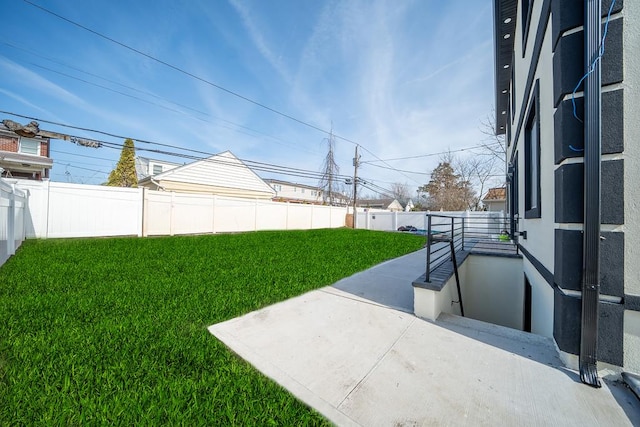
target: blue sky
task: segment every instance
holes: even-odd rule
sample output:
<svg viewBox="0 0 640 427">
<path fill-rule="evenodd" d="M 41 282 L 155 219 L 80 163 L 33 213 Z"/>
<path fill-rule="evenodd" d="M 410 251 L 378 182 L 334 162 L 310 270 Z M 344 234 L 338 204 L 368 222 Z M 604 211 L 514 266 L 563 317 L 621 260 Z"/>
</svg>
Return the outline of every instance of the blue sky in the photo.
<svg viewBox="0 0 640 427">
<path fill-rule="evenodd" d="M 358 175 L 386 189 L 393 183 L 406 183 L 412 190 L 428 181 L 428 173 L 438 164 L 437 156 L 396 161 L 365 163 L 376 160 L 421 155 L 473 146 L 485 140 L 480 123 L 493 111 L 493 86 L 492 9 L 490 0 L 394 0 L 390 1 L 356 0 L 325 1 L 311 0 L 135 0 L 86 0 L 79 3 L 59 0 L 29 0 L 46 9 L 215 84 L 312 125 L 361 144 L 362 164 Z M 0 31 L 0 110 L 125 136 L 213 153 L 230 150 L 239 158 L 319 172 L 326 152 L 326 134 L 274 113 L 140 55 L 19 0 L 11 0 L 3 3 L 3 24 Z M 103 182 L 119 157 L 118 149 L 78 147 L 66 141 L 52 141 L 52 180 L 97 184 Z M 337 138 L 335 155 L 341 174 L 351 175 L 355 144 Z M 41 122 L 41 128 L 101 140 L 123 143 L 120 139 Z M 264 179 L 273 177 L 314 185 L 317 180 L 258 172 Z M 185 162 L 181 159 L 139 152 L 143 156 Z M 1 113 L 0 117 L 25 123 L 30 120 Z M 420 172 L 424 175 L 394 171 L 388 167 Z"/>
</svg>

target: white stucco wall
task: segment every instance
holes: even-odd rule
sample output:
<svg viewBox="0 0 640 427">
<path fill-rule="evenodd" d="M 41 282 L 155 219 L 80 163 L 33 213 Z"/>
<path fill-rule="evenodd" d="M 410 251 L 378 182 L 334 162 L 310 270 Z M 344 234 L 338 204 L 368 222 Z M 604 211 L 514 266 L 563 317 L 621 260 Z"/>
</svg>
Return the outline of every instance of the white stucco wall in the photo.
<svg viewBox="0 0 640 427">
<path fill-rule="evenodd" d="M 539 80 L 539 97 L 540 109 L 537 113 L 540 120 L 540 196 L 541 218 L 531 219 L 525 219 L 525 138 L 524 123 L 518 138 L 512 149 L 518 151 L 519 187 L 519 210 L 520 214 L 519 231 L 527 231 L 527 239 L 520 239 L 520 243 L 552 273 L 554 269 L 555 190 L 554 179 L 554 131 L 553 68 L 552 39 L 551 19 L 549 19 L 537 67 L 530 94 L 524 94 L 525 87 L 535 43 L 535 34 L 539 21 L 542 6 L 542 2 L 533 2 L 534 7 L 525 58 L 520 55 L 516 55 L 515 65 L 516 69 L 516 108 L 514 126 L 511 134 L 515 135 L 524 95 L 529 95 L 529 102 L 526 106 L 523 122 L 527 120 L 528 109 L 533 101 L 535 81 Z M 520 51 L 522 43 L 519 31 L 516 31 L 516 52 Z"/>
<path fill-rule="evenodd" d="M 636 1 L 624 2 L 623 46 L 625 50 L 624 63 L 624 142 L 624 149 L 625 203 L 624 209 L 625 219 L 625 294 L 640 295 L 640 247 L 640 72 L 640 56 L 639 52 L 640 42 L 640 2 Z"/>
<path fill-rule="evenodd" d="M 624 340 L 623 344 L 624 358 L 624 369 L 628 371 L 640 374 L 640 312 L 635 311 L 625 310 L 624 315 Z"/>
<path fill-rule="evenodd" d="M 453 275 L 440 291 L 436 291 L 414 287 L 414 314 L 419 317 L 425 319 L 435 321 L 441 313 L 447 313 L 459 315 L 460 313 L 458 304 L 452 304 L 452 301 L 458 301 L 455 277 Z"/>
<path fill-rule="evenodd" d="M 624 208 L 625 220 L 625 264 L 624 268 L 625 278 L 625 294 L 640 295 L 640 227 L 640 91 L 640 55 L 637 50 L 640 45 L 640 1 L 624 2 L 624 20 L 623 45 L 625 50 L 624 63 L 624 141 L 624 150 L 625 204 Z M 640 312 L 625 310 L 624 315 L 624 369 L 631 372 L 640 373 Z"/>
<path fill-rule="evenodd" d="M 463 303 L 466 317 L 486 322 L 521 330 L 523 326 L 524 288 L 522 270 L 522 258 L 512 258 L 470 255 L 459 267 L 459 273 Z M 414 313 L 419 317 L 431 320 L 436 320 L 440 313 L 460 314 L 459 304 L 451 303 L 458 300 L 458 296 L 455 275 L 452 275 L 440 292 L 419 288 L 414 288 Z"/>
<path fill-rule="evenodd" d="M 522 330 L 523 326 L 524 291 L 524 283 L 522 271 L 522 259 L 490 256 L 470 255 L 462 265 L 461 276 L 461 283 L 463 303 L 466 317 L 512 328 Z"/>
</svg>

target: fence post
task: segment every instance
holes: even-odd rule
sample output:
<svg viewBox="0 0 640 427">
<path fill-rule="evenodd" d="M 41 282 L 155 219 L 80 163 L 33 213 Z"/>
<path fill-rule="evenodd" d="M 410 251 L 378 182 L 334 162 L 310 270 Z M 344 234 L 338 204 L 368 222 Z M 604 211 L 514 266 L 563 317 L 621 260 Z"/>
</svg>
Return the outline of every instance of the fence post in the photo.
<svg viewBox="0 0 640 427">
<path fill-rule="evenodd" d="M 255 204 L 254 205 L 254 231 L 258 231 L 258 200 L 256 197 L 254 200 Z"/>
<path fill-rule="evenodd" d="M 46 218 L 44 236 L 45 239 L 49 237 L 49 223 L 51 198 L 51 181 L 47 181 L 46 184 Z"/>
<path fill-rule="evenodd" d="M 9 205 L 7 223 L 7 251 L 9 256 L 14 255 L 15 253 L 15 186 L 13 183 L 11 186 L 11 191 L 9 194 Z"/>
<path fill-rule="evenodd" d="M 170 218 L 169 231 L 169 235 L 172 236 L 174 235 L 174 194 L 175 194 L 172 190 L 170 194 L 171 195 L 170 202 Z"/>
<path fill-rule="evenodd" d="M 465 219 L 466 218 L 462 217 L 462 249 L 464 252 L 464 248 L 465 230 Z"/>
<path fill-rule="evenodd" d="M 288 230 L 289 230 L 289 209 L 290 203 L 288 202 L 286 202 L 286 220 L 285 229 Z"/>
<path fill-rule="evenodd" d="M 139 226 L 138 237 L 145 237 L 146 233 L 145 232 L 146 221 L 147 222 L 145 217 L 147 213 L 146 198 L 146 191 L 145 193 L 146 187 L 142 187 L 140 188 L 141 196 L 141 217 Z"/>
<path fill-rule="evenodd" d="M 314 206 L 315 205 L 311 204 L 310 215 L 310 229 L 314 229 L 313 224 L 314 210 Z"/>
<path fill-rule="evenodd" d="M 397 224 L 398 212 L 394 211 L 392 214 L 392 231 L 396 231 L 398 228 Z"/>
<path fill-rule="evenodd" d="M 216 209 L 217 195 L 214 194 L 212 197 L 212 219 L 211 223 L 212 227 L 212 234 L 215 234 L 215 226 L 216 212 L 215 214 Z"/>
<path fill-rule="evenodd" d="M 426 237 L 427 242 L 426 253 L 427 257 L 426 268 L 425 278 L 425 282 L 430 282 L 430 268 L 431 248 L 430 250 L 431 244 L 431 216 L 427 215 L 426 214 L 425 219 L 427 224 L 426 231 L 427 239 Z"/>
</svg>

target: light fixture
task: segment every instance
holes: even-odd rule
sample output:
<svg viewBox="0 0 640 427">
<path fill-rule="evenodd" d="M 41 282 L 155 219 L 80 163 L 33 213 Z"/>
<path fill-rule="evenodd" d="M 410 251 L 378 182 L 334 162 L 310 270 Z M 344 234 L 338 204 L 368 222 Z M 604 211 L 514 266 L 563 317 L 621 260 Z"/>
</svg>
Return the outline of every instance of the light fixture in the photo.
<svg viewBox="0 0 640 427">
<path fill-rule="evenodd" d="M 503 22 L 506 24 L 510 23 L 512 20 L 509 16 L 508 18 L 506 18 Z"/>
<path fill-rule="evenodd" d="M 510 34 L 508 33 L 503 36 L 504 39 L 508 39 L 510 38 Z"/>
<path fill-rule="evenodd" d="M 502 94 L 506 94 L 508 92 L 507 89 L 503 89 L 502 92 Z"/>
<path fill-rule="evenodd" d="M 503 67 L 505 69 L 507 69 L 511 66 L 509 64 L 505 64 Z"/>
<path fill-rule="evenodd" d="M 501 113 L 502 115 L 506 115 L 506 111 L 503 110 Z"/>
</svg>

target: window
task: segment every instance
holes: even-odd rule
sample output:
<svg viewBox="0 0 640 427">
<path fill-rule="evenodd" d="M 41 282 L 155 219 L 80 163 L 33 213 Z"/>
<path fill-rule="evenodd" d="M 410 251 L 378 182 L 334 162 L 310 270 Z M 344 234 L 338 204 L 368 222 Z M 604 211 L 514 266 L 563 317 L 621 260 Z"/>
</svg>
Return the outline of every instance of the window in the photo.
<svg viewBox="0 0 640 427">
<path fill-rule="evenodd" d="M 275 184 L 274 183 L 273 187 L 275 191 L 280 192 L 282 189 L 281 185 Z"/>
<path fill-rule="evenodd" d="M 40 156 L 40 140 L 29 138 L 20 137 L 20 142 L 19 153 Z"/>
<path fill-rule="evenodd" d="M 153 175 L 159 174 L 163 172 L 163 168 L 162 165 L 154 164 L 153 165 Z"/>
<path fill-rule="evenodd" d="M 519 183 L 518 172 L 518 152 L 516 152 L 513 161 L 510 165 L 508 171 L 509 208 L 510 218 L 510 235 L 514 237 L 517 227 L 516 221 L 519 214 L 519 206 L 518 187 Z"/>
<path fill-rule="evenodd" d="M 516 106 L 516 102 L 515 81 L 516 83 L 515 76 L 515 52 L 512 57 L 511 76 L 511 83 L 510 87 L 511 91 L 510 96 L 511 94 L 511 118 L 510 122 L 513 123 L 513 120 L 515 116 L 516 110 L 515 112 Z"/>
<path fill-rule="evenodd" d="M 317 196 L 317 192 L 312 190 L 311 193 L 312 196 Z"/>
<path fill-rule="evenodd" d="M 301 190 L 301 193 L 305 193 L 305 189 L 303 187 Z"/>
<path fill-rule="evenodd" d="M 522 14 L 521 18 L 522 20 L 522 33 L 523 45 L 522 54 L 524 58 L 527 42 L 527 38 L 529 31 L 530 24 L 531 18 L 532 5 L 534 0 L 522 0 L 521 10 Z"/>
<path fill-rule="evenodd" d="M 539 102 L 539 85 L 537 80 L 534 90 L 534 94 L 528 114 L 525 129 L 525 218 L 541 218 L 540 193 L 540 125 Z"/>
</svg>

